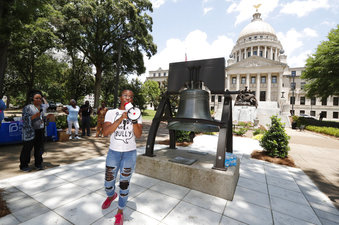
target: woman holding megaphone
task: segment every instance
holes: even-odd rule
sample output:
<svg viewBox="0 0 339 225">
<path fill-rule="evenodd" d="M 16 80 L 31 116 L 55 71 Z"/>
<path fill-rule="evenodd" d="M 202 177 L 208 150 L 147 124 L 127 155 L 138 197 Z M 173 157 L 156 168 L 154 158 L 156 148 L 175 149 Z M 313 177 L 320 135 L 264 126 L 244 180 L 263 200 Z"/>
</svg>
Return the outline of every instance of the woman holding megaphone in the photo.
<svg viewBox="0 0 339 225">
<path fill-rule="evenodd" d="M 105 187 L 107 198 L 102 205 L 102 209 L 108 208 L 111 204 L 111 203 L 118 195 L 115 191 L 115 184 L 118 172 L 120 171 L 120 182 L 119 186 L 120 188 L 117 214 L 115 216 L 115 224 L 123 224 L 123 210 L 125 207 L 128 199 L 130 179 L 135 168 L 137 152 L 136 151 L 136 145 L 135 138 L 140 138 L 142 133 L 142 120 L 140 110 L 132 106 L 134 93 L 130 90 L 124 90 L 121 94 L 120 99 L 121 103 L 119 108 L 117 109 L 110 110 L 106 113 L 105 120 L 103 127 L 103 135 L 110 135 L 110 142 L 109 149 L 106 160 Z"/>
</svg>

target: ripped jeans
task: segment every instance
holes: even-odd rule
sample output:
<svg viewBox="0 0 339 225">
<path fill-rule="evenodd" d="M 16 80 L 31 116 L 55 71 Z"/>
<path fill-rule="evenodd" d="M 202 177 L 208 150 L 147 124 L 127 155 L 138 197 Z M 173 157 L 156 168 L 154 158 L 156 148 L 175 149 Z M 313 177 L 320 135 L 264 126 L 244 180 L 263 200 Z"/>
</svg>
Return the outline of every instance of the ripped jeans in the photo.
<svg viewBox="0 0 339 225">
<path fill-rule="evenodd" d="M 120 152 L 109 149 L 106 160 L 105 184 L 105 190 L 108 197 L 112 197 L 115 192 L 115 185 L 118 172 L 120 169 L 120 182 L 119 186 L 120 188 L 118 206 L 119 209 L 123 209 L 126 205 L 128 199 L 129 189 L 129 185 L 132 174 L 135 168 L 136 162 L 136 157 L 137 155 L 136 150 L 125 152 Z"/>
</svg>

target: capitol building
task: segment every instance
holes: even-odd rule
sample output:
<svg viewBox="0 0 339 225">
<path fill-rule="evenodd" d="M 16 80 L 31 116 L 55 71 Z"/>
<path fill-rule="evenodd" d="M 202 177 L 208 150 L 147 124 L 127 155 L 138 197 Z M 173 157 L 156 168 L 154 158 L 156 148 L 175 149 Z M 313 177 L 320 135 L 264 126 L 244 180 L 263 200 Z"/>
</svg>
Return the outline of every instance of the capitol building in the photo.
<svg viewBox="0 0 339 225">
<path fill-rule="evenodd" d="M 289 67 L 287 63 L 287 57 L 284 53 L 284 49 L 277 37 L 276 33 L 272 26 L 262 20 L 260 12 L 256 11 L 250 23 L 244 27 L 240 33 L 235 45 L 230 53 L 225 70 L 225 88 L 231 91 L 242 90 L 246 87 L 255 93 L 256 98 L 258 102 L 257 116 L 261 124 L 266 124 L 270 122 L 269 116 L 274 115 L 279 115 L 283 122 L 289 124 L 288 116 L 293 115 L 308 115 L 318 118 L 321 112 L 324 116 L 324 120 L 338 120 L 338 115 L 339 109 L 338 102 L 339 96 L 330 96 L 326 99 L 318 98 L 307 98 L 304 89 L 305 81 L 300 78 L 302 71 L 306 68 L 302 67 Z M 147 79 L 156 81 L 160 83 L 168 78 L 168 70 L 159 69 L 151 72 L 150 70 Z M 221 112 L 223 101 L 223 95 L 212 95 L 210 99 L 210 108 L 221 116 Z"/>
</svg>

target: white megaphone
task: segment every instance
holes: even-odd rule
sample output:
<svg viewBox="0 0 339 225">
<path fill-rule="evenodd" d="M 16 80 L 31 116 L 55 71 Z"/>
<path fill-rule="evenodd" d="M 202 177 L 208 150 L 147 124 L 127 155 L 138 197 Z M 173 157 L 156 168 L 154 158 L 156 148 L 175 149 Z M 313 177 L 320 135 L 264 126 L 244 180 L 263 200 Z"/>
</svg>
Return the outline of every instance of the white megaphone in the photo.
<svg viewBox="0 0 339 225">
<path fill-rule="evenodd" d="M 132 103 L 125 103 L 125 108 L 127 112 L 127 116 L 130 120 L 134 121 L 132 120 L 136 120 L 141 116 L 141 112 L 140 109 L 133 106 Z"/>
</svg>

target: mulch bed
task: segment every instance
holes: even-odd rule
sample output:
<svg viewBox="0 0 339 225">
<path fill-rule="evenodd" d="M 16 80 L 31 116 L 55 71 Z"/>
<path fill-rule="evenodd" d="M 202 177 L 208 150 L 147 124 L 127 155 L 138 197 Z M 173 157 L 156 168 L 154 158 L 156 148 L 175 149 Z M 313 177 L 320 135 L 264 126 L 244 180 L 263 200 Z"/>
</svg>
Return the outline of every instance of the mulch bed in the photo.
<svg viewBox="0 0 339 225">
<path fill-rule="evenodd" d="M 251 157 L 260 160 L 262 160 L 277 164 L 284 165 L 292 167 L 296 167 L 296 166 L 293 159 L 289 156 L 285 158 L 277 158 L 269 156 L 263 151 L 260 151 L 256 150 L 251 153 Z"/>
<path fill-rule="evenodd" d="M 181 146 L 186 147 L 192 144 L 194 142 L 176 142 L 176 146 Z M 168 138 L 167 140 L 159 141 L 155 142 L 158 144 L 168 145 L 170 144 L 170 140 Z"/>
<path fill-rule="evenodd" d="M 5 216 L 11 213 L 7 206 L 6 202 L 4 202 L 6 201 L 2 199 L 4 198 L 2 198 L 4 190 L 2 189 L 0 189 L 0 218 Z"/>
</svg>

